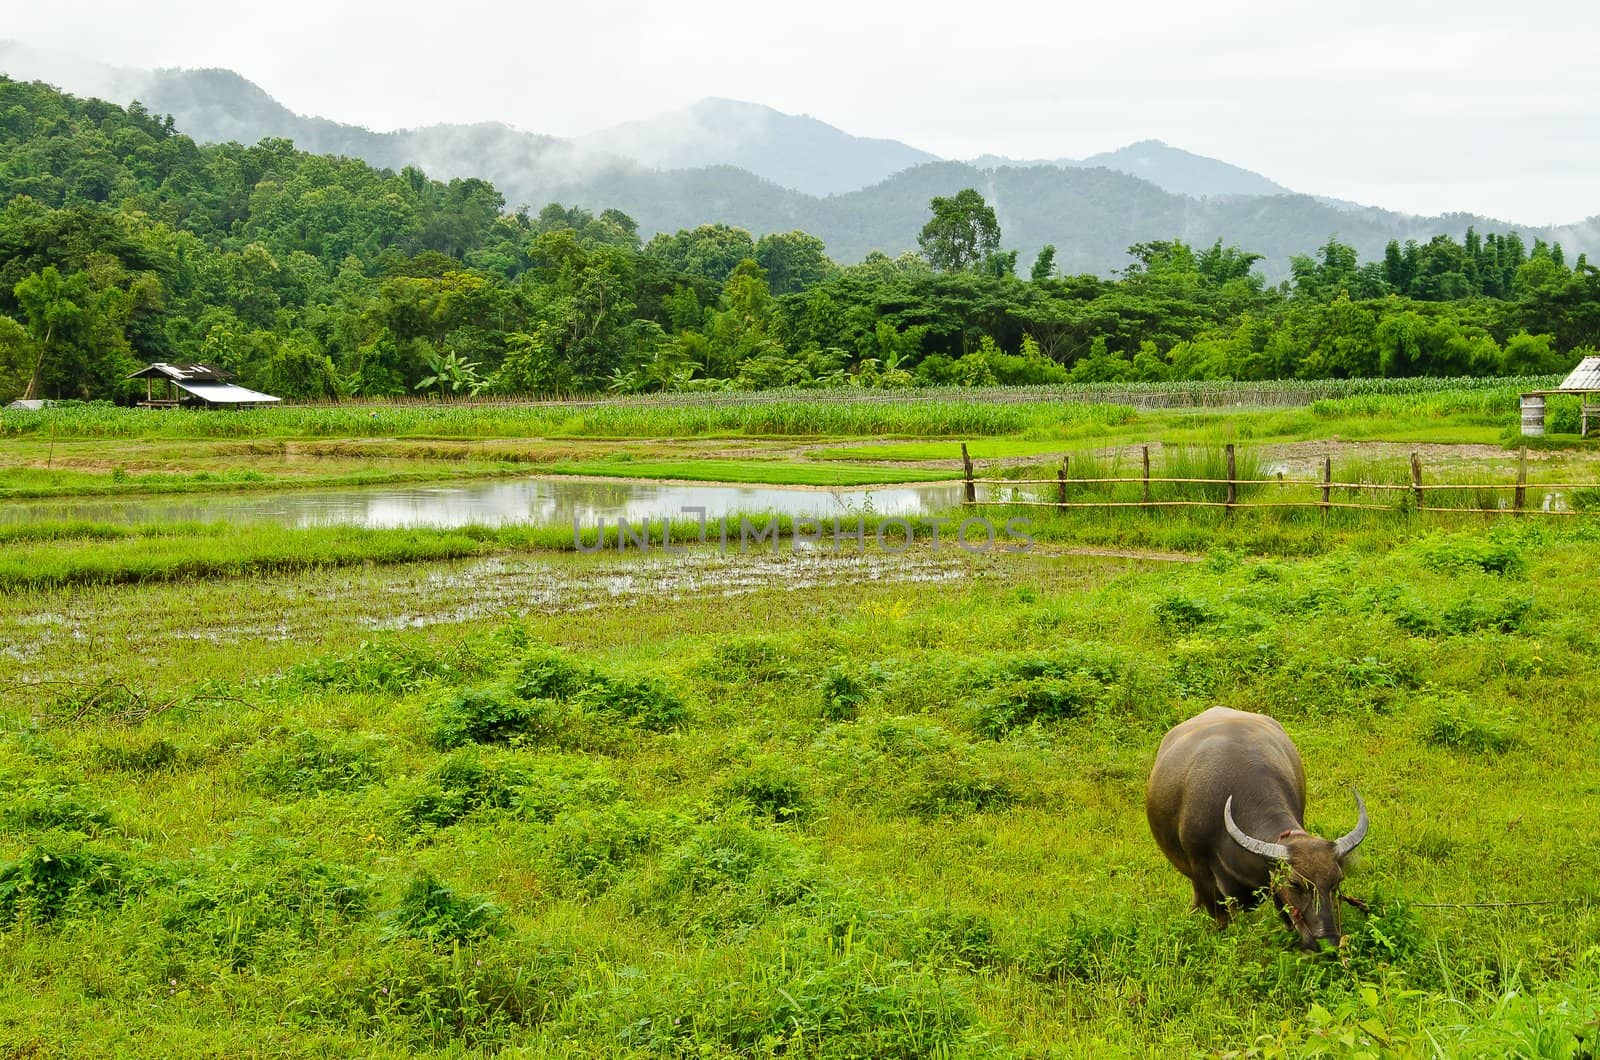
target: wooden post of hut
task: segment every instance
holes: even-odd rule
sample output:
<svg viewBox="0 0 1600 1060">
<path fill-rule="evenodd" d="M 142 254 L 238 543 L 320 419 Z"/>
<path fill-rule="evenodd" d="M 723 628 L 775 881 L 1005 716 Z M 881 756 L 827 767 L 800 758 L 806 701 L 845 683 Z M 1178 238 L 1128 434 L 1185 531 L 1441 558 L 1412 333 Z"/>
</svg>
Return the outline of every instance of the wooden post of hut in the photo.
<svg viewBox="0 0 1600 1060">
<path fill-rule="evenodd" d="M 976 497 L 973 465 L 968 450 L 966 443 L 961 443 L 961 451 L 964 470 L 965 493 L 965 503 L 970 504 L 976 504 Z"/>
</svg>

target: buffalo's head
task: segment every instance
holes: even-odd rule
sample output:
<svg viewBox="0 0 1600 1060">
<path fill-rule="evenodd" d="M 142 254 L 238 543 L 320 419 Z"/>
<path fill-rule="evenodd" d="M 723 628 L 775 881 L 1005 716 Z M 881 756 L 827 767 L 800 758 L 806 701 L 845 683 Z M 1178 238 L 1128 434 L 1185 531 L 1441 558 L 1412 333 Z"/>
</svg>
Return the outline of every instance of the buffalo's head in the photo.
<svg viewBox="0 0 1600 1060">
<path fill-rule="evenodd" d="M 1339 889 L 1344 878 L 1343 861 L 1364 840 L 1368 830 L 1368 816 L 1359 792 L 1354 793 L 1359 817 L 1354 829 L 1335 841 L 1296 830 L 1282 834 L 1276 842 L 1267 842 L 1246 834 L 1236 823 L 1232 814 L 1232 795 L 1224 805 L 1224 822 L 1230 836 L 1243 848 L 1272 862 L 1272 890 L 1277 906 L 1299 934 L 1303 949 L 1318 950 L 1324 941 L 1337 945 L 1341 937 Z"/>
</svg>

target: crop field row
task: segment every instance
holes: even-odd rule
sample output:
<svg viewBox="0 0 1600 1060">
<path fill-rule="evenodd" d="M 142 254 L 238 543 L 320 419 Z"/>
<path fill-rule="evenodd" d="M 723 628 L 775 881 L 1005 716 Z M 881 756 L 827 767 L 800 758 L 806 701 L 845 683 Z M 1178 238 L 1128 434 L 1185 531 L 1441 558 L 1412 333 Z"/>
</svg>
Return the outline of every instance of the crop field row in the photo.
<svg viewBox="0 0 1600 1060">
<path fill-rule="evenodd" d="M 470 404 L 396 405 L 379 408 L 334 406 L 221 411 L 119 409 L 108 405 L 69 405 L 38 411 L 0 410 L 0 435 L 72 438 L 221 438 L 504 437 L 681 438 L 714 435 L 827 437 L 897 435 L 916 437 L 982 436 L 1124 424 L 1138 414 L 1131 404 L 1082 399 L 1093 391 L 1053 393 L 1023 389 L 1012 401 L 998 402 L 957 390 L 918 393 L 898 402 L 863 401 L 825 391 L 791 392 L 751 404 L 707 398 L 691 403 L 602 402 L 583 406 Z M 1524 379 L 1379 380 L 1353 381 L 1343 387 L 1307 383 L 1305 410 L 1324 419 L 1343 410 L 1359 410 L 1365 415 L 1401 413 L 1428 417 L 1448 412 L 1512 413 L 1519 393 L 1552 383 L 1539 377 Z M 1243 409 L 1251 409 L 1246 388 Z"/>
</svg>

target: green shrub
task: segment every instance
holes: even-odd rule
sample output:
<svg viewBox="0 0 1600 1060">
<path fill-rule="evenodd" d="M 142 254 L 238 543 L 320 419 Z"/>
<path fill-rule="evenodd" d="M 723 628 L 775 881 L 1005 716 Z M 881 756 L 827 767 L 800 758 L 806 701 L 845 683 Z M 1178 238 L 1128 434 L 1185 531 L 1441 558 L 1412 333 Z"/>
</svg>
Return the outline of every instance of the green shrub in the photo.
<svg viewBox="0 0 1600 1060">
<path fill-rule="evenodd" d="M 746 805 L 756 812 L 779 823 L 798 820 L 805 815 L 808 801 L 807 786 L 801 772 L 780 758 L 764 757 L 730 775 L 721 786 L 720 793 L 723 800 Z"/>
<path fill-rule="evenodd" d="M 1049 653 L 1006 657 L 972 670 L 966 684 L 978 696 L 972 722 L 976 731 L 997 739 L 1014 729 L 1035 722 L 1049 722 L 1081 717 L 1110 700 L 1113 688 L 1121 682 L 1125 672 L 1120 660 L 1101 650 L 1075 646 Z"/>
<path fill-rule="evenodd" d="M 1021 969 L 1032 978 L 1054 982 L 1094 982 L 1108 976 L 1113 977 L 1126 972 L 1130 954 L 1138 952 L 1144 932 L 1140 921 L 1124 916 L 1097 918 L 1074 914 L 1066 925 L 1043 932 L 1031 938 L 1025 951 L 1018 958 Z"/>
<path fill-rule="evenodd" d="M 871 695 L 872 687 L 868 680 L 852 669 L 841 666 L 833 666 L 827 671 L 819 685 L 821 704 L 821 716 L 828 721 L 850 721 L 856 719 Z"/>
<path fill-rule="evenodd" d="M 1415 544 L 1414 551 L 1428 569 L 1446 572 L 1473 570 L 1509 577 L 1525 575 L 1527 568 L 1526 560 L 1520 547 L 1495 534 L 1486 536 L 1458 535 L 1435 535 Z"/>
<path fill-rule="evenodd" d="M 973 1006 L 957 984 L 929 969 L 883 958 L 858 947 L 840 952 L 826 941 L 785 941 L 781 952 L 755 952 L 750 961 L 752 973 L 706 981 L 702 975 L 679 976 L 651 982 L 649 990 L 632 993 L 633 1007 L 617 1014 L 616 1046 L 641 1055 L 685 1056 L 808 1057 L 817 1060 L 922 1060 L 929 1057 L 1005 1056 L 1004 1050 L 987 1048 L 986 1029 L 979 1023 Z"/>
<path fill-rule="evenodd" d="M 634 730 L 660 733 L 678 727 L 687 716 L 686 708 L 678 697 L 658 681 L 617 678 L 587 670 L 558 655 L 539 654 L 514 667 L 506 680 L 484 687 L 452 690 L 438 698 L 427 711 L 435 746 L 448 749 L 471 743 L 520 742 L 569 746 L 605 745 L 618 733 Z"/>
<path fill-rule="evenodd" d="M 1170 633 L 1187 633 L 1220 619 L 1221 613 L 1215 605 L 1204 600 L 1173 594 L 1156 603 L 1154 614 L 1160 627 Z"/>
<path fill-rule="evenodd" d="M 1273 636 L 1256 635 L 1238 638 L 1212 639 L 1189 638 L 1175 643 L 1167 653 L 1169 658 L 1167 680 L 1173 692 L 1182 698 L 1204 698 L 1214 696 L 1226 689 L 1257 681 L 1277 670 L 1285 661 L 1285 647 Z"/>
<path fill-rule="evenodd" d="M 383 915 L 385 940 L 408 937 L 446 946 L 505 933 L 503 910 L 482 896 L 461 896 L 441 882 L 431 872 L 421 871 L 412 876 L 401 894 L 397 907 Z"/>
<path fill-rule="evenodd" d="M 1514 725 L 1507 713 L 1484 709 L 1473 704 L 1465 696 L 1452 696 L 1439 703 L 1423 727 L 1421 735 L 1424 741 L 1435 746 L 1473 753 L 1503 753 L 1517 744 Z"/>
<path fill-rule="evenodd" d="M 975 728 L 983 735 L 998 739 L 1018 727 L 1037 722 L 1051 722 L 1081 717 L 1104 699 L 1105 687 L 1091 676 L 1079 673 L 1058 677 L 1043 677 L 1009 682 L 990 690 L 977 709 Z"/>
<path fill-rule="evenodd" d="M 633 728 L 651 732 L 665 732 L 677 727 L 686 719 L 687 711 L 681 700 L 661 683 L 652 679 L 628 680 L 601 676 L 595 679 L 575 696 L 575 702 L 586 712 L 605 722 L 613 724 L 623 723 Z"/>
<path fill-rule="evenodd" d="M 1384 965 L 1396 965 L 1430 951 L 1432 946 L 1424 925 L 1404 902 L 1379 892 L 1367 898 L 1368 908 L 1363 914 L 1347 910 L 1342 923 L 1348 939 L 1341 956 L 1358 971 L 1374 973 Z"/>
<path fill-rule="evenodd" d="M 592 679 L 592 673 L 556 652 L 541 651 L 528 655 L 513 670 L 512 687 L 517 697 L 527 701 L 544 699 L 564 700 L 579 693 Z"/>
<path fill-rule="evenodd" d="M 283 743 L 267 743 L 252 749 L 244 755 L 241 768 L 246 785 L 254 790 L 278 797 L 298 797 L 333 792 L 353 791 L 379 781 L 383 772 L 378 741 L 370 737 L 302 731 L 290 735 Z"/>
<path fill-rule="evenodd" d="M 475 748 L 466 748 L 449 755 L 431 769 L 422 778 L 401 783 L 390 795 L 391 810 L 407 829 L 426 826 L 446 827 L 479 810 L 505 808 L 512 805 L 523 778 L 519 773 L 485 762 Z"/>
<path fill-rule="evenodd" d="M 571 953 L 496 941 L 493 937 L 454 947 L 445 954 L 433 943 L 402 934 L 389 937 L 353 962 L 342 962 L 313 978 L 308 991 L 295 998 L 290 1009 L 302 1023 L 322 1024 L 405 1045 L 415 1050 L 490 1050 L 514 1044 L 514 1033 L 548 1020 L 577 987 Z"/>
<path fill-rule="evenodd" d="M 235 846 L 210 850 L 168 868 L 177 876 L 159 902 L 158 919 L 172 938 L 171 947 L 211 953 L 235 971 L 253 966 L 276 967 L 301 959 L 307 948 L 325 943 L 365 913 L 370 894 L 370 880 L 353 868 L 321 861 L 289 840 L 246 840 Z"/>
<path fill-rule="evenodd" d="M 903 794 L 903 807 L 906 812 L 924 819 L 1002 810 L 1014 805 L 1019 799 L 1018 794 L 1005 779 L 992 776 L 964 756 L 950 753 L 921 760 L 915 768 Z"/>
<path fill-rule="evenodd" d="M 700 665 L 700 672 L 710 679 L 730 684 L 764 684 L 788 679 L 794 673 L 792 661 L 786 652 L 771 638 L 745 637 L 722 642 L 714 647 L 709 658 Z"/>
<path fill-rule="evenodd" d="M 1469 591 L 1445 601 L 1412 597 L 1400 600 L 1393 606 L 1393 619 L 1401 629 L 1414 635 L 1432 637 L 1481 632 L 1509 634 L 1522 631 L 1536 603 L 1531 596 Z"/>
<path fill-rule="evenodd" d="M 462 747 L 467 744 L 504 742 L 531 732 L 549 715 L 541 702 L 531 702 L 518 698 L 502 684 L 488 687 L 449 690 L 427 709 L 433 745 L 446 750 Z"/>
<path fill-rule="evenodd" d="M 644 889 L 641 903 L 664 919 L 705 935 L 755 926 L 773 910 L 800 902 L 816 890 L 820 876 L 810 856 L 785 836 L 735 819 L 704 823 L 662 853 L 655 875 Z"/>
<path fill-rule="evenodd" d="M 541 858 L 547 870 L 574 891 L 588 895 L 597 895 L 609 889 L 638 859 L 657 848 L 664 825 L 660 818 L 641 813 L 624 803 L 604 808 L 571 812 L 557 818 L 547 835 Z"/>
<path fill-rule="evenodd" d="M 945 753 L 952 748 L 954 741 L 949 731 L 934 721 L 916 717 L 892 717 L 877 723 L 870 733 L 871 744 L 878 751 L 901 759 L 913 759 Z"/>
<path fill-rule="evenodd" d="M 132 733 L 115 734 L 95 745 L 90 758 L 97 767 L 132 774 L 149 774 L 178 766 L 185 758 L 177 745 L 163 737 L 150 737 Z"/>
<path fill-rule="evenodd" d="M 52 785 L 42 785 L 5 794 L 6 804 L 0 811 L 0 825 L 9 831 L 42 830 L 51 829 L 95 835 L 109 828 L 112 822 L 111 813 L 104 806 L 83 800 L 73 789 Z"/>
<path fill-rule="evenodd" d="M 54 697 L 43 712 L 49 724 L 58 726 L 67 725 L 76 726 L 95 723 L 137 725 L 150 716 L 160 705 L 145 692 L 115 679 L 106 679 L 99 682 L 69 689 Z"/>
<path fill-rule="evenodd" d="M 575 762 L 542 762 L 526 771 L 512 795 L 512 807 L 522 816 L 531 820 L 548 823 L 562 814 L 575 809 L 601 807 L 615 804 L 621 795 L 621 786 L 596 763 L 580 760 Z"/>
<path fill-rule="evenodd" d="M 414 692 L 437 680 L 469 678 L 480 674 L 493 658 L 493 654 L 479 654 L 464 648 L 433 651 L 398 640 L 364 642 L 353 652 L 343 655 L 326 657 L 292 667 L 284 678 L 288 684 L 339 692 L 400 695 Z"/>
<path fill-rule="evenodd" d="M 76 845 L 34 846 L 15 861 L 0 864 L 0 923 L 20 922 L 47 923 L 57 919 L 77 904 L 92 905 L 121 898 L 127 889 L 127 864 L 120 858 Z"/>
<path fill-rule="evenodd" d="M 893 925 L 893 937 L 889 941 L 896 951 L 915 961 L 958 970 L 973 971 L 996 968 L 1008 961 L 997 939 L 992 921 L 984 915 L 941 910 L 920 912 Z"/>
</svg>

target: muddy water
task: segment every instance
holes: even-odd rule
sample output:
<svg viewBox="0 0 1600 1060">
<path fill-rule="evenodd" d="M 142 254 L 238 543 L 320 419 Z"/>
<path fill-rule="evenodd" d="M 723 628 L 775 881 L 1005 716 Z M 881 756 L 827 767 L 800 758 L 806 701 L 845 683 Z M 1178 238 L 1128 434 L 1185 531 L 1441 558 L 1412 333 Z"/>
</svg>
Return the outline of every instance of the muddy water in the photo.
<svg viewBox="0 0 1600 1060">
<path fill-rule="evenodd" d="M 372 487 L 322 491 L 10 502 L 0 505 L 0 523 L 72 520 L 127 523 L 200 522 L 266 522 L 295 527 L 356 526 L 369 528 L 452 527 L 471 525 L 588 525 L 625 519 L 633 523 L 662 518 L 686 518 L 683 508 L 704 508 L 712 521 L 725 514 L 770 512 L 804 518 L 830 517 L 868 511 L 882 515 L 917 516 L 947 511 L 961 502 L 960 485 L 918 485 L 863 489 L 822 490 L 778 487 L 578 480 L 521 479 L 406 487 Z"/>
<path fill-rule="evenodd" d="M 515 614 L 590 615 L 595 622 L 608 609 L 675 600 L 736 599 L 750 594 L 869 584 L 941 584 L 988 576 L 1000 557 L 923 547 L 904 553 L 811 551 L 740 555 L 698 549 L 684 556 L 504 557 L 263 577 L 225 583 L 226 600 L 176 607 L 171 586 L 126 586 L 64 590 L 45 609 L 11 610 L 0 605 L 0 690 L 26 666 L 26 682 L 77 680 L 91 661 L 119 668 L 127 666 L 126 651 L 162 656 L 174 642 L 202 642 L 244 652 L 251 642 L 319 643 L 330 629 L 395 630 L 424 628 Z"/>
<path fill-rule="evenodd" d="M 560 565 L 519 558 L 495 558 L 445 570 L 430 570 L 413 579 L 389 584 L 383 609 L 361 620 L 371 629 L 399 629 L 484 618 L 509 612 L 572 614 L 634 601 L 692 597 L 732 597 L 776 589 L 788 590 L 867 582 L 948 582 L 968 577 L 978 563 L 964 554 L 921 550 L 912 554 L 812 552 L 723 556 L 704 550 L 681 557 L 660 557 L 629 562 Z"/>
</svg>

